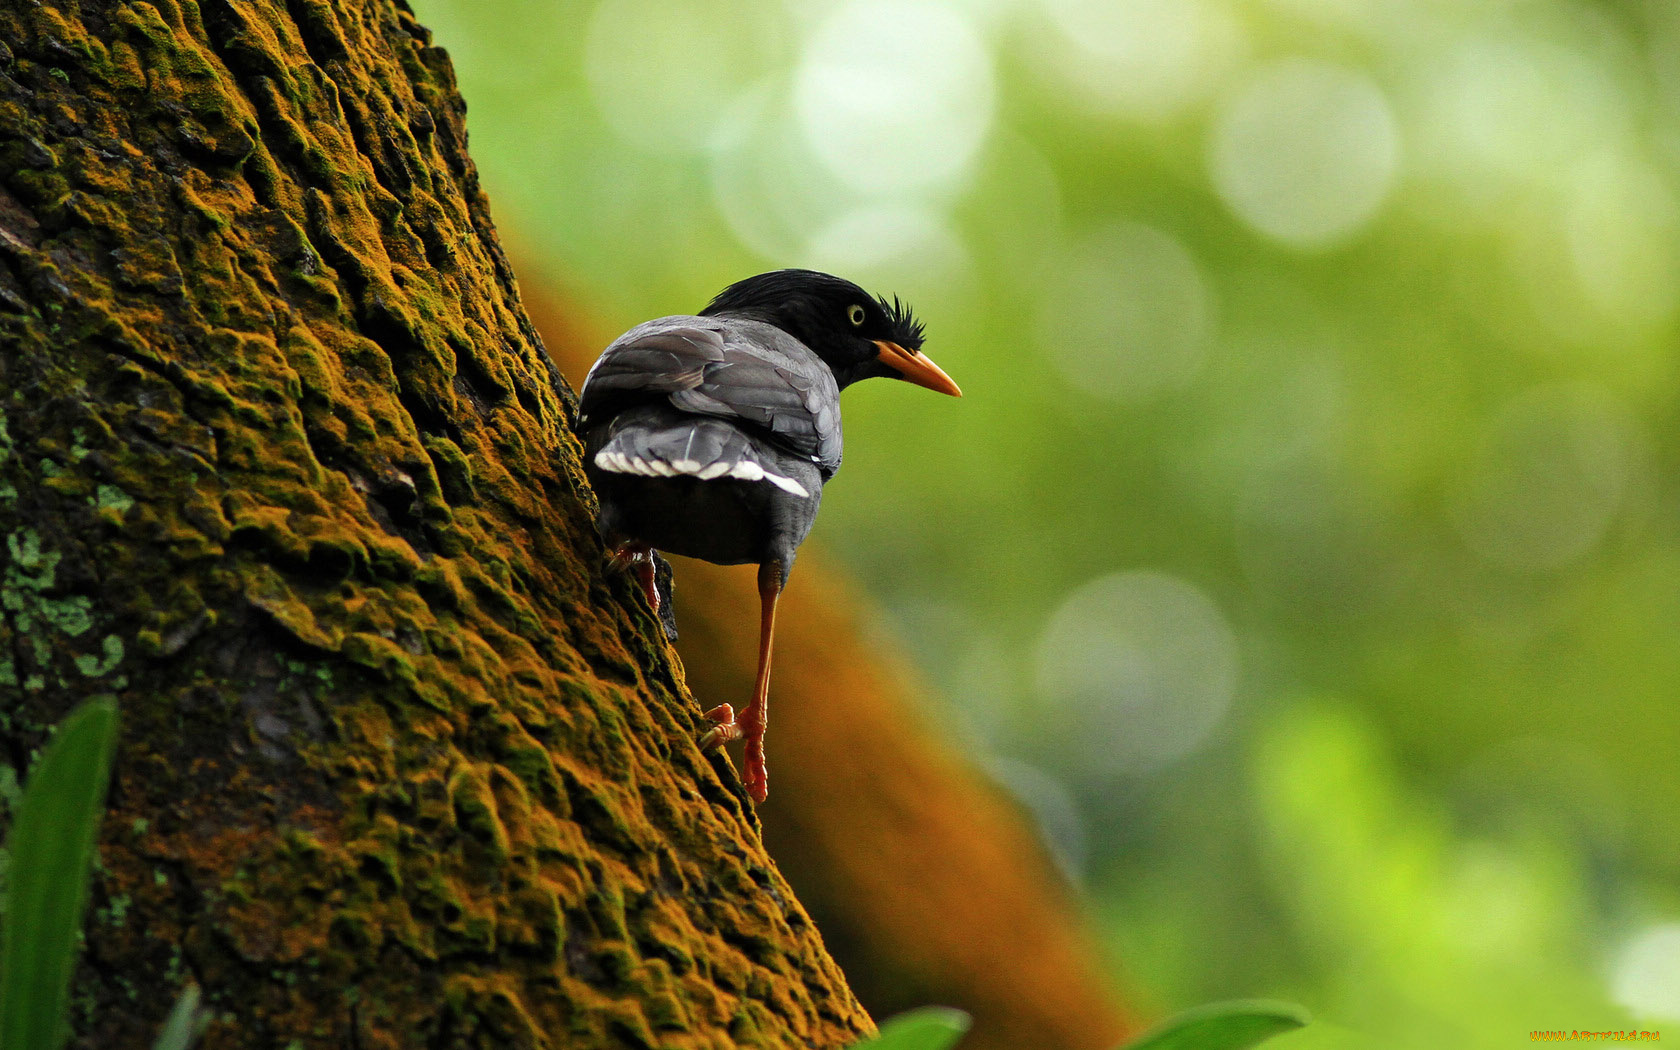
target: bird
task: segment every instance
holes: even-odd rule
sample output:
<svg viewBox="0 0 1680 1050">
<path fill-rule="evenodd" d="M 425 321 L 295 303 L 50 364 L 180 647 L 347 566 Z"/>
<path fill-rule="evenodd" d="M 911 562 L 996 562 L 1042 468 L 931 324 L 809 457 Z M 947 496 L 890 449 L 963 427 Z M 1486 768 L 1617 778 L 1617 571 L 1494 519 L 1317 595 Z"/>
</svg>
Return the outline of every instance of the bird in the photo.
<svg viewBox="0 0 1680 1050">
<path fill-rule="evenodd" d="M 737 718 L 732 704 L 722 703 L 704 713 L 711 726 L 698 741 L 703 752 L 744 739 L 743 783 L 756 804 L 768 798 L 768 778 L 764 752 L 772 645 L 778 599 L 819 509 L 823 487 L 838 471 L 842 458 L 840 391 L 863 378 L 894 378 L 960 398 L 959 386 L 922 351 L 925 327 L 902 300 L 873 296 L 851 281 L 815 270 L 781 269 L 745 278 L 720 291 L 699 314 L 662 317 L 633 327 L 608 345 L 588 372 L 580 393 L 578 429 L 585 445 L 585 472 L 600 502 L 598 525 L 613 565 L 635 573 L 652 610 L 660 612 L 655 552 L 672 553 L 724 565 L 756 564 L 761 609 L 757 673 L 753 696 Z"/>
</svg>

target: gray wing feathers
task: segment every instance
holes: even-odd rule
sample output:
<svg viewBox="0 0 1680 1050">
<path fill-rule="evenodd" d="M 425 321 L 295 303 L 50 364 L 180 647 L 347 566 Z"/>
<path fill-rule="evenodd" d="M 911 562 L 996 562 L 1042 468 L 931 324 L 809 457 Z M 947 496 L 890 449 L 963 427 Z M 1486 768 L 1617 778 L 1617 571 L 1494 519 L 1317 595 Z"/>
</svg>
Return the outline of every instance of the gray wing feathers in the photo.
<svg viewBox="0 0 1680 1050">
<path fill-rule="evenodd" d="M 842 451 L 837 386 L 830 370 L 805 347 L 777 328 L 756 322 L 676 316 L 646 323 L 626 333 L 606 350 L 585 379 L 581 408 L 584 416 L 665 394 L 670 405 L 689 413 L 743 421 L 764 430 L 778 445 L 819 465 L 826 476 L 839 466 Z"/>
<path fill-rule="evenodd" d="M 684 329 L 644 331 L 648 324 L 629 331 L 607 349 L 592 367 L 585 381 L 586 398 L 591 392 L 597 400 L 619 391 L 679 389 L 699 384 L 708 365 L 724 361 L 722 334 L 698 329 Z"/>
</svg>

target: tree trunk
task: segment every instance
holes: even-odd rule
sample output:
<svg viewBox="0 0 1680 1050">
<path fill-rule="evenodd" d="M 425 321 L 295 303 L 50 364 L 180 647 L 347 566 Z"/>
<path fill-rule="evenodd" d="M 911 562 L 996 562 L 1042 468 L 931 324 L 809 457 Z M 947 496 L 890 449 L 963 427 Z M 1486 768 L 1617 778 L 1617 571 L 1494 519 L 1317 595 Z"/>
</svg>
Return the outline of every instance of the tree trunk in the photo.
<svg viewBox="0 0 1680 1050">
<path fill-rule="evenodd" d="M 447 58 L 409 13 L 381 0 L 214 0 L 42 5 L 2 0 L 0 19 L 0 739 L 16 772 L 53 722 L 86 695 L 117 694 L 125 721 L 72 1021 L 81 1048 L 145 1047 L 181 984 L 196 979 L 218 1014 L 205 1047 L 840 1047 L 871 1028 L 805 913 L 760 846 L 756 819 L 726 762 L 698 753 L 699 710 L 631 582 L 606 576 L 570 421 L 575 406 L 524 314 L 465 148 L 464 113 Z"/>
</svg>

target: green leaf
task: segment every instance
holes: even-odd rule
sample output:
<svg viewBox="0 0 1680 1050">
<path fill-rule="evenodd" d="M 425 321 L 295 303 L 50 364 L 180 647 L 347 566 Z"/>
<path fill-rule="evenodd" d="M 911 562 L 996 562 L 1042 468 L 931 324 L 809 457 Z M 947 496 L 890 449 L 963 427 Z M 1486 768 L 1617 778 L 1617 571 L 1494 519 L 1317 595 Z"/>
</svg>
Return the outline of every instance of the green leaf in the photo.
<svg viewBox="0 0 1680 1050">
<path fill-rule="evenodd" d="M 1240 1000 L 1209 1004 L 1189 1010 L 1170 1018 L 1127 1046 L 1123 1050 L 1245 1050 L 1277 1035 L 1300 1028 L 1309 1022 L 1310 1016 L 1303 1008 L 1283 1002 L 1264 1000 Z"/>
<path fill-rule="evenodd" d="M 189 984 L 183 990 L 169 1016 L 162 1031 L 152 1050 L 187 1050 L 203 1031 L 210 1019 L 209 1011 L 200 1011 L 201 992 L 197 984 Z"/>
<path fill-rule="evenodd" d="M 948 1050 L 967 1032 L 972 1022 L 970 1017 L 962 1011 L 944 1007 L 924 1007 L 898 1015 L 882 1025 L 877 1036 L 854 1045 L 853 1050 Z"/>
<path fill-rule="evenodd" d="M 59 1050 L 68 1034 L 66 1014 L 68 986 L 78 951 L 78 940 L 96 834 L 102 813 L 111 757 L 116 735 L 117 708 L 111 699 L 97 699 L 84 704 L 63 721 L 30 772 L 9 836 L 9 893 L 0 933 L 0 1043 L 7 1050 Z"/>
</svg>

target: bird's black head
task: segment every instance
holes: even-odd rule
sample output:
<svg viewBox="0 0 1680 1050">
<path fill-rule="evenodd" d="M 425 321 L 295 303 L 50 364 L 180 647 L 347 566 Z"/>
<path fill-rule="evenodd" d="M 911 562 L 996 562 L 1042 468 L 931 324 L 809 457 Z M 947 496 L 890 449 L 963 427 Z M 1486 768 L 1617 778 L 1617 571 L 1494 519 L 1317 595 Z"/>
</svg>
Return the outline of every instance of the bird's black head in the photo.
<svg viewBox="0 0 1680 1050">
<path fill-rule="evenodd" d="M 960 396 L 959 387 L 921 351 L 925 328 L 899 300 L 873 297 L 851 281 L 812 270 L 786 269 L 761 274 L 739 281 L 719 293 L 700 315 L 744 317 L 772 324 L 800 340 L 831 368 L 840 387 L 868 377 L 900 378 L 944 393 Z"/>
</svg>

